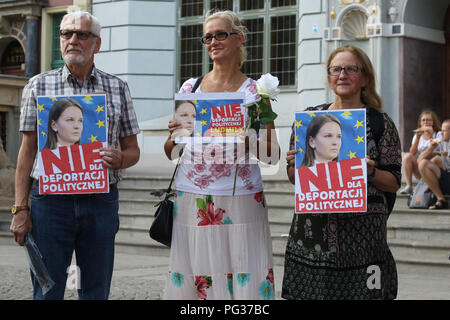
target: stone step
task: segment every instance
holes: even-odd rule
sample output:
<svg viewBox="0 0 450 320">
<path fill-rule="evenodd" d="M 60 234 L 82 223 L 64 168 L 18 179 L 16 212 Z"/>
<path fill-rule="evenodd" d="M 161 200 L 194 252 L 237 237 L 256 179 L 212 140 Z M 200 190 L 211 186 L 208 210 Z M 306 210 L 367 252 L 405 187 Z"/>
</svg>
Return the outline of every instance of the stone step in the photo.
<svg viewBox="0 0 450 320">
<path fill-rule="evenodd" d="M 14 239 L 13 235 L 9 230 L 7 231 L 0 231 L 0 245 L 15 245 L 16 243 Z"/>
<path fill-rule="evenodd" d="M 399 261 L 411 263 L 436 264 L 450 268 L 450 262 L 449 258 L 450 250 L 450 242 L 432 241 L 413 241 L 401 239 L 389 239 L 388 243 L 395 260 L 398 256 Z"/>
<path fill-rule="evenodd" d="M 11 213 L 8 213 L 0 212 L 0 231 L 7 231 L 9 232 L 10 225 L 11 223 L 12 217 Z"/>
<path fill-rule="evenodd" d="M 0 208 L 4 208 L 4 207 L 8 208 L 8 210 L 9 212 L 11 207 L 14 203 L 14 197 L 6 197 L 0 196 Z"/>
</svg>

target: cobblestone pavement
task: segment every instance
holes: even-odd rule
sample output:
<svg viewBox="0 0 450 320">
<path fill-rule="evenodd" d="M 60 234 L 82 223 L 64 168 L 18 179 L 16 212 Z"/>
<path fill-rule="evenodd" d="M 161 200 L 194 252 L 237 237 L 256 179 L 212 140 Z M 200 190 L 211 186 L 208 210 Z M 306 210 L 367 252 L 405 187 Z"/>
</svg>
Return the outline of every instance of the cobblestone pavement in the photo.
<svg viewBox="0 0 450 320">
<path fill-rule="evenodd" d="M 134 255 L 116 252 L 115 265 L 111 287 L 110 300 L 160 300 L 164 289 L 169 257 Z M 32 299 L 32 288 L 29 269 L 24 249 L 16 245 L 0 245 L 0 300 L 27 300 Z M 407 299 L 416 300 L 433 300 L 441 299 L 450 300 L 450 282 L 448 269 L 441 272 L 426 272 L 398 266 L 399 282 L 399 288 L 398 299 L 403 300 Z M 274 271 L 275 275 L 276 298 L 280 300 L 280 293 L 283 270 L 281 266 L 276 266 Z M 66 289 L 65 299 L 70 300 L 78 299 L 77 290 Z"/>
</svg>

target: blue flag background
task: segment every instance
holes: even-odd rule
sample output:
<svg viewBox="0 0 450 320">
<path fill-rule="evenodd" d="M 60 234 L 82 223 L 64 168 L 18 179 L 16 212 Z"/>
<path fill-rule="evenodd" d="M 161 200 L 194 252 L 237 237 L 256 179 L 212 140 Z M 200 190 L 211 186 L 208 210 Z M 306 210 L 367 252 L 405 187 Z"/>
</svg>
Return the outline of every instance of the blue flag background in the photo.
<svg viewBox="0 0 450 320">
<path fill-rule="evenodd" d="M 298 151 L 296 155 L 296 168 L 299 167 L 302 162 L 304 156 L 306 132 L 309 124 L 313 117 L 320 114 L 329 113 L 337 117 L 341 124 L 342 130 L 342 140 L 339 156 L 339 161 L 354 158 L 366 158 L 366 109 L 352 109 L 350 110 L 334 110 L 320 111 L 298 112 L 295 113 L 295 146 Z"/>
<path fill-rule="evenodd" d="M 41 96 L 37 97 L 37 115 L 38 141 L 39 151 L 41 151 L 45 144 L 47 139 L 48 119 L 50 111 L 54 103 L 58 100 L 70 98 L 78 102 L 83 110 L 83 129 L 80 144 L 82 144 L 96 141 L 107 142 L 107 130 L 108 126 L 107 121 L 106 96 L 103 94 L 93 94 L 91 95 L 52 96 Z"/>
</svg>

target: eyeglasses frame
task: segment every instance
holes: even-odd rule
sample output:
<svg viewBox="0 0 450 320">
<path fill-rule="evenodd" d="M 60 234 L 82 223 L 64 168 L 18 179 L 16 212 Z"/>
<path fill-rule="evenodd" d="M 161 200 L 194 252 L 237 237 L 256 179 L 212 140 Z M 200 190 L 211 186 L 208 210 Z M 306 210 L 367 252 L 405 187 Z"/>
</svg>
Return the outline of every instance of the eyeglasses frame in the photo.
<svg viewBox="0 0 450 320">
<path fill-rule="evenodd" d="M 224 41 L 230 36 L 234 34 L 240 34 L 236 32 L 228 32 L 222 31 L 220 32 L 219 32 L 214 35 L 210 35 L 211 37 L 211 39 L 209 43 L 206 42 L 205 37 L 206 36 L 201 37 L 200 40 L 202 44 L 209 45 L 212 41 L 213 38 L 217 40 L 218 41 Z M 217 39 L 217 35 L 219 34 L 226 34 L 226 37 L 222 40 Z"/>
<path fill-rule="evenodd" d="M 327 68 L 327 71 L 328 75 L 333 76 L 338 76 L 341 74 L 342 70 L 348 75 L 355 75 L 359 72 L 363 72 L 364 69 L 363 68 L 356 65 L 353 65 L 349 66 L 342 67 L 338 66 L 331 66 Z M 331 68 L 340 68 L 339 72 L 335 74 L 332 74 L 330 71 Z M 357 71 L 353 73 L 349 73 L 348 70 L 349 67 L 356 67 Z"/>
<path fill-rule="evenodd" d="M 61 38 L 65 40 L 68 40 L 72 38 L 74 33 L 75 34 L 76 34 L 78 40 L 80 40 L 84 41 L 90 38 L 89 37 L 90 36 L 95 37 L 95 38 L 99 36 L 89 31 L 77 30 L 69 30 L 61 29 L 59 32 Z M 88 36 L 86 39 L 83 39 L 79 37 L 79 34 L 82 33 L 88 34 Z M 64 32 L 70 32 L 72 33 L 70 37 L 68 38 L 67 38 L 64 36 L 63 35 Z"/>
</svg>

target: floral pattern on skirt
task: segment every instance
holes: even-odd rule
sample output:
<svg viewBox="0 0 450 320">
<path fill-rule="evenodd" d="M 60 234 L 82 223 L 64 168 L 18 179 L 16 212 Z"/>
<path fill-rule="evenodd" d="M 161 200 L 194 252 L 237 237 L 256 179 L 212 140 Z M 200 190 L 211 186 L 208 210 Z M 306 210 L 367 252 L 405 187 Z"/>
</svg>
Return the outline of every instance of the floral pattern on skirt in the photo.
<svg viewBox="0 0 450 320">
<path fill-rule="evenodd" d="M 177 192 L 175 199 L 175 205 L 177 212 L 174 218 L 170 263 L 164 296 L 165 299 L 179 299 L 194 300 L 219 299 L 223 300 L 236 299 L 274 299 L 274 284 L 272 246 L 269 227 L 267 210 L 265 206 L 263 193 L 234 196 L 203 195 L 184 192 Z"/>
</svg>

